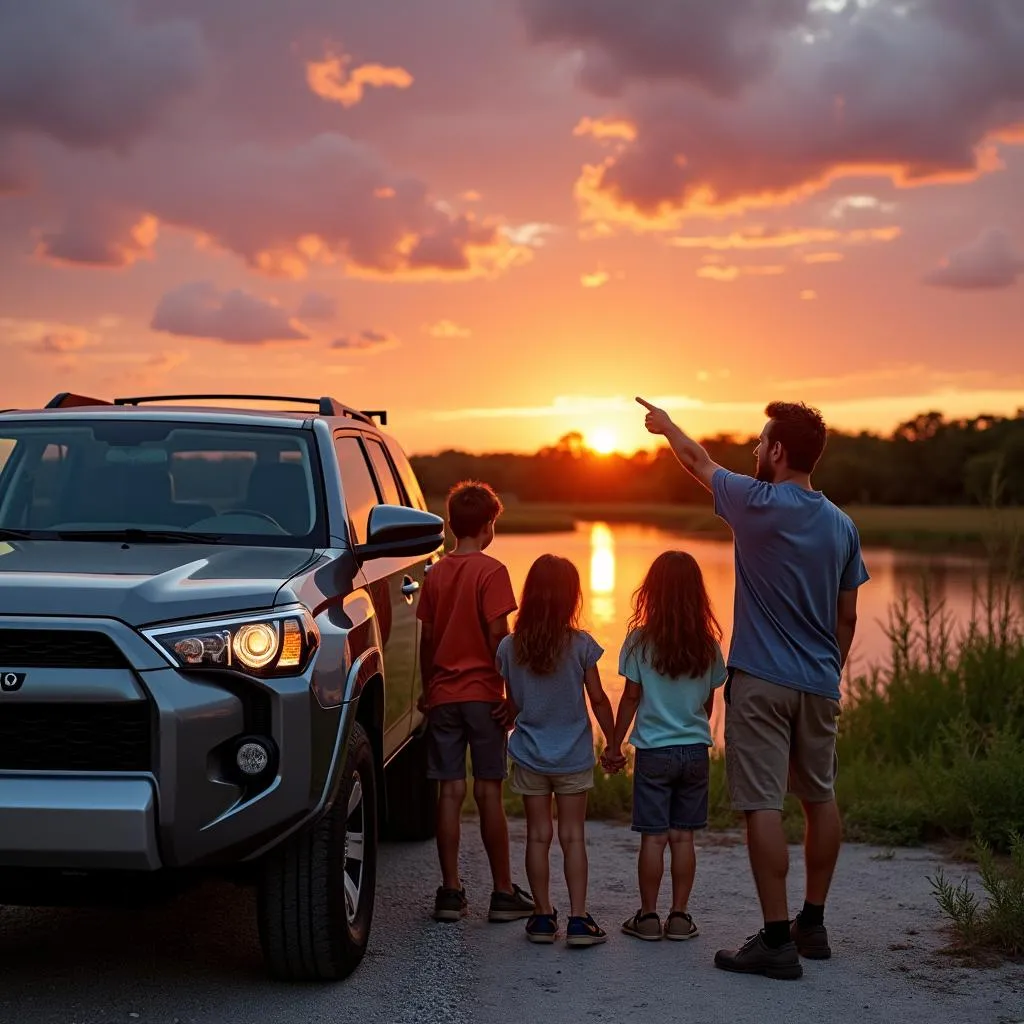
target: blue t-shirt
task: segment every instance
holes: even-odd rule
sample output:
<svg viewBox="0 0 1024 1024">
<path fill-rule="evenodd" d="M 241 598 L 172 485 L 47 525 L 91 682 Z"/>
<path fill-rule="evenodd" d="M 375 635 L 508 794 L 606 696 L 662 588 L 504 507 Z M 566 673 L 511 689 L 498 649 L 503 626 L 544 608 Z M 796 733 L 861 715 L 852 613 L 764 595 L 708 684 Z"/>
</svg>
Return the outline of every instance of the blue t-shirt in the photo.
<svg viewBox="0 0 1024 1024">
<path fill-rule="evenodd" d="M 722 653 L 717 644 L 714 662 L 702 676 L 671 678 L 658 673 L 650 663 L 648 650 L 637 640 L 639 633 L 634 629 L 628 635 L 620 652 L 619 673 L 628 680 L 641 686 L 643 690 L 629 742 L 637 749 L 644 749 L 693 744 L 713 745 L 710 723 L 703 707 L 714 689 L 723 685 L 727 675 Z"/>
<path fill-rule="evenodd" d="M 498 647 L 496 658 L 499 671 L 507 683 L 509 694 L 519 711 L 508 745 L 510 759 L 525 768 L 543 774 L 569 774 L 593 768 L 595 761 L 593 734 L 584 691 L 584 675 L 598 662 L 604 651 L 585 631 L 575 630 L 566 645 L 559 663 L 551 674 L 540 676 L 516 661 L 513 635 L 504 636 Z"/>
<path fill-rule="evenodd" d="M 736 569 L 733 634 L 728 659 L 729 667 L 777 684 L 838 700 L 841 671 L 839 648 L 835 633 L 839 591 L 856 589 L 869 579 L 861 554 L 859 534 L 852 520 L 821 493 L 791 483 L 771 484 L 719 468 L 711 478 L 716 513 L 730 525 L 734 536 Z"/>
</svg>

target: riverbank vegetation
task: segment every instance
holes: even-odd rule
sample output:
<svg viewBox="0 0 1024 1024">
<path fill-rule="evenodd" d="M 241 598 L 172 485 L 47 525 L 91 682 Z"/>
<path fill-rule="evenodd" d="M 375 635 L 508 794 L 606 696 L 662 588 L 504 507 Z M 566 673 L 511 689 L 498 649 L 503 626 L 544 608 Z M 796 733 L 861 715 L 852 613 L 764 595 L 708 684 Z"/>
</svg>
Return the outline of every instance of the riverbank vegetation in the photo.
<svg viewBox="0 0 1024 1024">
<path fill-rule="evenodd" d="M 937 413 L 925 413 L 901 425 L 892 435 L 832 433 L 815 481 L 817 486 L 854 516 L 866 545 L 928 551 L 980 553 L 992 535 L 1024 531 L 1024 409 L 1015 417 L 979 417 L 949 422 Z M 413 465 L 434 509 L 443 509 L 444 496 L 454 483 L 469 478 L 487 480 L 502 496 L 508 507 L 500 528 L 514 534 L 573 530 L 577 521 L 634 522 L 705 536 L 728 537 L 724 524 L 714 516 L 706 492 L 681 469 L 666 446 L 633 454 L 602 455 L 587 449 L 580 434 L 567 434 L 556 443 L 533 454 L 504 453 L 484 454 L 450 451 L 413 457 Z M 712 457 L 728 469 L 751 472 L 755 439 L 721 436 L 704 439 Z M 997 511 L 992 511 L 993 482 L 998 480 Z"/>
<path fill-rule="evenodd" d="M 825 454 L 815 476 L 817 486 L 842 506 L 956 506 L 989 504 L 993 477 L 1001 480 L 1001 504 L 1024 507 L 1024 413 L 1023 409 L 1014 417 L 981 416 L 965 420 L 946 420 L 937 412 L 924 413 L 901 425 L 890 435 L 831 432 Z M 486 480 L 502 494 L 525 503 L 547 502 L 562 503 L 698 506 L 707 503 L 701 487 L 681 471 L 666 445 L 632 454 L 599 454 L 587 448 L 580 433 L 571 433 L 533 454 L 515 453 L 473 454 L 455 449 L 411 459 L 427 496 L 442 497 L 457 480 L 472 478 Z M 756 438 L 721 435 L 702 439 L 714 459 L 729 470 L 752 472 Z"/>
</svg>

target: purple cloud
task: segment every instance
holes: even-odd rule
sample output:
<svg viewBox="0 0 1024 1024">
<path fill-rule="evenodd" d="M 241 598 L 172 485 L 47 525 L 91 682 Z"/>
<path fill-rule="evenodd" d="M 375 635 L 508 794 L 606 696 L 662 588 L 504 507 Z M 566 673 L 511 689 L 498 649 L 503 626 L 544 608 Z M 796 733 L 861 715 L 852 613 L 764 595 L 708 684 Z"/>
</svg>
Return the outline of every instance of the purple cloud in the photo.
<svg viewBox="0 0 1024 1024">
<path fill-rule="evenodd" d="M 928 273 L 924 279 L 927 284 L 938 287 L 962 290 L 992 290 L 1012 287 L 1024 273 L 1024 256 L 1016 250 L 1009 235 L 1001 229 L 989 229 L 971 244 L 953 252 L 937 267 Z"/>
<path fill-rule="evenodd" d="M 223 291 L 211 282 L 199 281 L 182 285 L 166 293 L 161 299 L 154 313 L 151 324 L 152 329 L 175 335 L 216 340 L 234 344 L 253 345 L 274 341 L 296 341 L 308 338 L 308 334 L 296 325 L 285 310 L 275 304 L 238 289 Z"/>
</svg>

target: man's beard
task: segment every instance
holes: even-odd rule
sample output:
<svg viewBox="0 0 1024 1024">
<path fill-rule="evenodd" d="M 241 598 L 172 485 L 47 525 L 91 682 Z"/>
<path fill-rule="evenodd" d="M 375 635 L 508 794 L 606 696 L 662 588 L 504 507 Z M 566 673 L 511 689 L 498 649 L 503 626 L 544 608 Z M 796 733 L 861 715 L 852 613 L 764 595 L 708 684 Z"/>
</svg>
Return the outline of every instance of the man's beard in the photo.
<svg viewBox="0 0 1024 1024">
<path fill-rule="evenodd" d="M 758 481 L 770 484 L 775 482 L 775 472 L 773 468 L 770 464 L 764 464 L 759 460 L 756 466 L 755 477 Z"/>
</svg>

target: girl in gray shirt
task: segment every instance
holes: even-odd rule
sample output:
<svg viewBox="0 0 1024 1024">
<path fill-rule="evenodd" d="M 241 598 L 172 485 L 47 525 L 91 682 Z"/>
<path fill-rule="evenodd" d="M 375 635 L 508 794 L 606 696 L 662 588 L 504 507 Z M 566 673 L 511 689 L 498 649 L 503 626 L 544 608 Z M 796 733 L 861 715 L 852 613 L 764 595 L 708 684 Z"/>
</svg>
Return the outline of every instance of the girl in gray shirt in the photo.
<svg viewBox="0 0 1024 1024">
<path fill-rule="evenodd" d="M 557 802 L 559 836 L 570 903 L 570 915 L 566 929 L 566 945 L 587 946 L 604 942 L 607 936 L 586 910 L 588 867 L 584 830 L 588 791 L 594 786 L 594 740 L 584 690 L 609 747 L 614 736 L 612 706 L 601 685 L 597 663 L 604 651 L 589 634 L 578 628 L 582 597 L 579 573 L 571 561 L 552 555 L 543 555 L 534 562 L 524 584 L 514 632 L 502 640 L 497 650 L 497 666 L 507 684 L 508 696 L 518 712 L 509 742 L 513 791 L 522 795 L 527 819 L 526 870 L 536 910 L 525 925 L 529 941 L 553 944 L 558 934 L 557 913 L 550 902 L 549 855 L 553 835 L 552 800 Z"/>
</svg>

